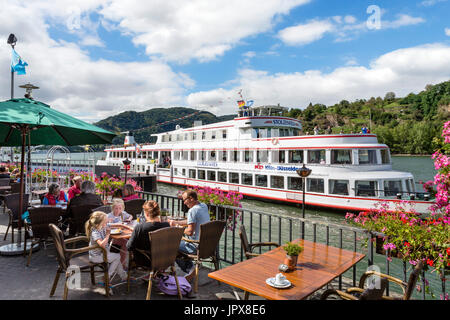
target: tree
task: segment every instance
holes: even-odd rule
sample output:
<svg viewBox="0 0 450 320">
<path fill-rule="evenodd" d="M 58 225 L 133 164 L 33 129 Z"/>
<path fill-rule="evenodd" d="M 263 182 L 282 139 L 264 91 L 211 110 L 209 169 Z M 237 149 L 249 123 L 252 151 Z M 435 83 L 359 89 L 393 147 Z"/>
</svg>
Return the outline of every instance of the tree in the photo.
<svg viewBox="0 0 450 320">
<path fill-rule="evenodd" d="M 390 102 L 394 101 L 395 97 L 395 93 L 393 92 L 387 92 L 385 96 L 384 100 Z"/>
</svg>

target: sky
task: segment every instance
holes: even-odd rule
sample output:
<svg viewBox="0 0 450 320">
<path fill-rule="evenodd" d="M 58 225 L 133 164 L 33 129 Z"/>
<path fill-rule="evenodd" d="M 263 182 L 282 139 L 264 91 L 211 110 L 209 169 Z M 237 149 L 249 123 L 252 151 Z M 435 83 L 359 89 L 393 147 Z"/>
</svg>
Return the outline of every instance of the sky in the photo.
<svg viewBox="0 0 450 320">
<path fill-rule="evenodd" d="M 450 0 L 398 0 L 394 1 L 306 0 L 116 0 L 26 1 L 0 0 L 0 36 L 4 41 L 0 48 L 0 101 L 7 100 L 11 94 L 11 47 L 6 40 L 12 32 L 18 39 L 15 50 L 28 65 L 25 75 L 15 75 L 15 97 L 23 97 L 24 91 L 19 85 L 31 83 L 41 88 L 33 92 L 33 97 L 50 105 L 56 109 L 89 122 L 95 122 L 128 110 L 143 111 L 151 108 L 188 107 L 221 115 L 236 113 L 240 94 L 245 101 L 253 100 L 255 105 L 279 104 L 286 107 L 305 109 L 309 103 L 320 103 L 330 106 L 343 100 L 370 99 L 392 91 L 399 97 L 422 91 L 427 84 L 436 84 L 450 79 Z"/>
</svg>

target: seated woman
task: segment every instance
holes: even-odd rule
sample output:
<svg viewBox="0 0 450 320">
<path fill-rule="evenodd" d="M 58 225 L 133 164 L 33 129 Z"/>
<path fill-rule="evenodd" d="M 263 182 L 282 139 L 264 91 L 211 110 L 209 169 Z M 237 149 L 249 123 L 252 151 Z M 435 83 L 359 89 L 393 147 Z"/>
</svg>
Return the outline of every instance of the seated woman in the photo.
<svg viewBox="0 0 450 320">
<path fill-rule="evenodd" d="M 126 225 L 122 225 L 124 223 L 130 222 L 133 218 L 133 216 L 124 211 L 124 203 L 122 199 L 114 198 L 111 208 L 112 208 L 112 212 L 107 215 L 108 222 L 112 228 L 117 224 L 121 224 L 121 226 L 121 228 L 128 228 L 129 230 L 133 230 L 132 228 Z M 120 259 L 124 269 L 127 269 L 128 265 L 128 252 L 126 247 L 127 241 L 126 239 L 116 239 L 112 241 L 113 247 L 120 251 Z"/>
<path fill-rule="evenodd" d="M 134 260 L 137 265 L 146 266 L 150 266 L 150 262 L 147 257 L 143 255 L 134 249 L 138 249 L 148 251 L 150 250 L 150 242 L 148 233 L 166 227 L 170 227 L 169 222 L 161 222 L 160 211 L 159 205 L 156 201 L 150 200 L 145 202 L 143 206 L 145 219 L 145 223 L 138 224 L 134 229 L 131 237 L 128 241 L 127 246 L 128 250 L 133 252 Z"/>
<path fill-rule="evenodd" d="M 49 187 L 49 191 L 46 195 L 45 193 L 42 204 L 45 205 L 55 205 L 61 202 L 68 202 L 68 198 L 64 191 L 60 190 L 60 188 L 58 184 L 52 183 Z"/>
<path fill-rule="evenodd" d="M 126 201 L 134 199 L 139 199 L 139 195 L 135 192 L 133 185 L 129 184 L 125 184 L 123 190 L 123 200 Z"/>
</svg>

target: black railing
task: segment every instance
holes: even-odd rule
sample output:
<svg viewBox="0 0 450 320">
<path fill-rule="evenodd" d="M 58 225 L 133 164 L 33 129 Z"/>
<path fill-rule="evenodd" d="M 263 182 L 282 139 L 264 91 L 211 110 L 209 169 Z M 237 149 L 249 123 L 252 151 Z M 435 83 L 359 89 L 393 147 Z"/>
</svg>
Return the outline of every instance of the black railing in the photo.
<svg viewBox="0 0 450 320">
<path fill-rule="evenodd" d="M 338 277 L 339 289 L 342 289 L 342 281 L 343 277 L 352 279 L 352 286 L 358 286 L 357 279 L 370 267 L 378 267 L 381 272 L 401 279 L 406 283 L 408 274 L 407 263 L 396 258 L 390 259 L 388 250 L 384 255 L 376 253 L 373 244 L 377 237 L 385 237 L 382 233 L 373 232 L 350 226 L 303 218 L 296 216 L 286 216 L 265 212 L 229 206 L 210 206 L 216 217 L 222 216 L 224 211 L 236 213 L 230 215 L 219 248 L 220 261 L 226 264 L 233 264 L 245 260 L 238 233 L 239 225 L 243 224 L 246 228 L 249 242 L 276 242 L 281 245 L 288 241 L 300 238 L 315 242 L 324 243 L 328 245 L 352 251 L 366 254 L 366 258 L 362 260 L 345 273 Z M 154 200 L 158 202 L 161 208 L 167 209 L 170 215 L 185 217 L 187 210 L 180 198 L 172 196 L 154 193 L 140 192 L 146 200 Z M 433 280 L 433 276 L 428 272 L 422 272 L 421 281 L 422 291 L 421 298 L 426 300 L 425 286 L 428 282 L 433 289 L 441 287 L 442 291 L 442 297 L 446 297 L 445 279 Z M 398 288 L 394 288 L 397 293 L 402 293 Z M 386 295 L 390 295 L 390 291 L 388 286 Z M 259 253 L 265 252 L 260 246 Z"/>
</svg>

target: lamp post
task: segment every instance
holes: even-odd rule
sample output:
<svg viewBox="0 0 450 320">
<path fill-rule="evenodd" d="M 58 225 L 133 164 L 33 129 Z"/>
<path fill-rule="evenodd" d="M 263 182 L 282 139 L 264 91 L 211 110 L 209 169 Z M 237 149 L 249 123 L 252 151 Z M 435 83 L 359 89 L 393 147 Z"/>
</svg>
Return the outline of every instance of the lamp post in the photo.
<svg viewBox="0 0 450 320">
<path fill-rule="evenodd" d="M 16 44 L 17 40 L 17 39 L 14 34 L 10 34 L 8 38 L 7 43 L 11 45 L 11 46 L 13 50 Z M 11 67 L 11 99 L 15 98 L 14 97 L 14 69 L 13 71 Z"/>
<path fill-rule="evenodd" d="M 125 168 L 125 185 L 127 182 L 127 172 L 131 163 L 131 162 L 128 158 L 128 156 L 124 161 L 123 159 L 123 163 Z"/>
<path fill-rule="evenodd" d="M 310 175 L 312 170 L 308 168 L 305 167 L 305 165 L 304 163 L 301 169 L 296 170 L 296 173 L 302 178 L 303 190 L 302 210 L 302 217 L 304 220 L 305 216 L 305 196 L 306 182 L 306 178 Z M 305 234 L 305 223 L 303 220 L 302 225 L 302 237 L 304 240 Z"/>
</svg>

